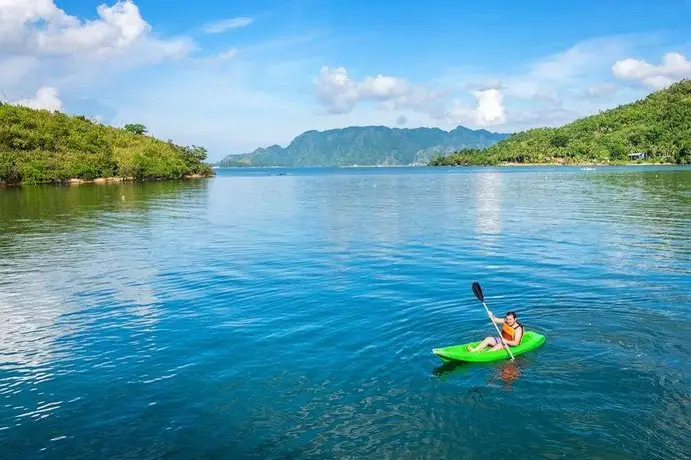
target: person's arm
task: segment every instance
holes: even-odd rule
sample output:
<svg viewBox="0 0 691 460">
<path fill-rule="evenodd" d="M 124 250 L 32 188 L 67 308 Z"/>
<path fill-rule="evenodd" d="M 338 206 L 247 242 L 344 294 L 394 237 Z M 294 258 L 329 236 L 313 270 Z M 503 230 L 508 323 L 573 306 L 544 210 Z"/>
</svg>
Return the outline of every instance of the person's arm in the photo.
<svg viewBox="0 0 691 460">
<path fill-rule="evenodd" d="M 491 311 L 490 310 L 490 314 L 491 318 L 495 323 L 502 324 L 505 322 L 504 318 L 499 318 L 495 317 Z"/>
</svg>

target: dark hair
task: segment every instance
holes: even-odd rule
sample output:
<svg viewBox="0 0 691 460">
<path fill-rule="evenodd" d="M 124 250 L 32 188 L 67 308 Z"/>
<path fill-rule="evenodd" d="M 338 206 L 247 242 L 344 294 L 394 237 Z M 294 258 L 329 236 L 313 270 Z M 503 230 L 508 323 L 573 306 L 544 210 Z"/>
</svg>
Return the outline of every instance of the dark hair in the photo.
<svg viewBox="0 0 691 460">
<path fill-rule="evenodd" d="M 517 316 L 515 312 L 514 311 L 510 311 L 506 313 L 506 316 L 510 316 L 509 315 L 513 317 L 513 319 L 516 319 Z"/>
</svg>

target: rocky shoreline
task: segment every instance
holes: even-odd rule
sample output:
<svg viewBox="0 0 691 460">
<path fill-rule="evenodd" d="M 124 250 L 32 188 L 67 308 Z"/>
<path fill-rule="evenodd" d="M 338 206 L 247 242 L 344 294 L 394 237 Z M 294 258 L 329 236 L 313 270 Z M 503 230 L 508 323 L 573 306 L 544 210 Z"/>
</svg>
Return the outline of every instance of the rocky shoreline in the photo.
<svg viewBox="0 0 691 460">
<path fill-rule="evenodd" d="M 105 184 L 129 182 L 138 182 L 161 181 L 175 180 L 177 179 L 165 178 L 156 178 L 136 179 L 133 177 L 107 177 L 103 178 L 98 178 L 91 180 L 76 178 L 71 178 L 64 181 L 57 181 L 45 182 L 36 185 L 46 184 L 69 185 L 96 184 Z M 182 179 L 199 179 L 213 177 L 213 174 L 208 175 L 200 174 L 190 174 L 182 177 Z M 11 187 L 25 185 L 27 184 L 9 184 L 3 181 L 0 181 L 0 187 Z"/>
</svg>

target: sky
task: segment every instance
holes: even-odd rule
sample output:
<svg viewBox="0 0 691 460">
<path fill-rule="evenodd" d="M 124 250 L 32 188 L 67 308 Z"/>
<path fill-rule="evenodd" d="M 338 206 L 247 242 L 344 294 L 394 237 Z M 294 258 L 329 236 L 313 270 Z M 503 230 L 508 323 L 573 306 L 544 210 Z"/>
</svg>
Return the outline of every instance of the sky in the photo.
<svg viewBox="0 0 691 460">
<path fill-rule="evenodd" d="M 275 144 L 284 146 L 304 131 L 368 125 L 380 125 L 403 128 L 434 127 L 449 130 L 459 126 L 507 133 L 543 126 L 555 126 L 641 98 L 691 74 L 691 0 L 505 1 L 438 0 L 434 2 L 413 1 L 257 0 L 252 1 L 180 0 L 0 0 L 0 98 L 5 102 L 87 116 L 112 126 L 143 122 L 153 136 L 187 145 L 206 146 L 211 161 Z"/>
</svg>

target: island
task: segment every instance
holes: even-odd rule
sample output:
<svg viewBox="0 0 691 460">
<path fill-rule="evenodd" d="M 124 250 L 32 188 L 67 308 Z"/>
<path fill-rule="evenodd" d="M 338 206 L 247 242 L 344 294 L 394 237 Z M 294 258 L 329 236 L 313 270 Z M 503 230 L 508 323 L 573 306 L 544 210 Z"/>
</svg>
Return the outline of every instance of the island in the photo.
<svg viewBox="0 0 691 460">
<path fill-rule="evenodd" d="M 482 149 L 462 149 L 450 155 L 438 155 L 429 161 L 429 166 L 498 165 L 546 164 L 610 165 L 646 163 L 657 164 L 691 164 L 691 80 L 686 79 L 650 94 L 643 99 L 586 117 L 557 128 L 538 128 L 516 133 L 493 145 Z"/>
<path fill-rule="evenodd" d="M 169 141 L 162 141 L 147 134 L 145 126 L 138 124 L 129 124 L 122 128 L 106 126 L 82 116 L 70 116 L 63 113 L 40 110 L 8 104 L 0 104 L 0 185 L 36 184 L 41 183 L 75 183 L 135 180 L 174 179 L 208 177 L 214 175 L 211 165 L 204 162 L 207 156 L 206 148 L 199 146 L 181 146 Z"/>
</svg>

